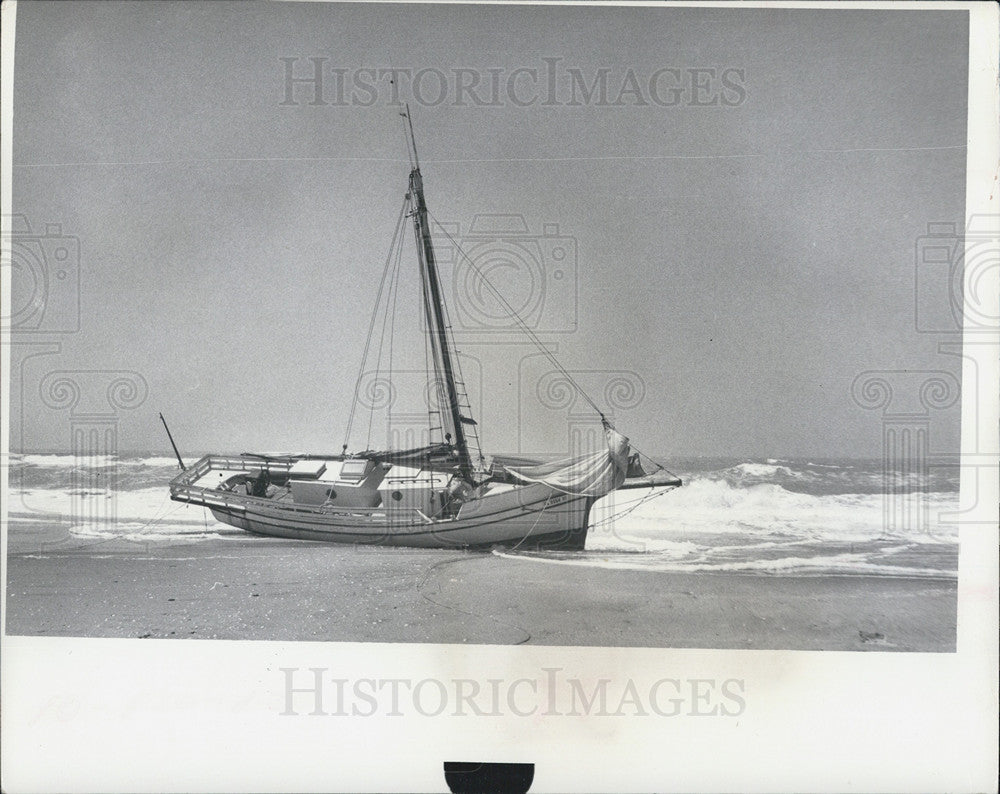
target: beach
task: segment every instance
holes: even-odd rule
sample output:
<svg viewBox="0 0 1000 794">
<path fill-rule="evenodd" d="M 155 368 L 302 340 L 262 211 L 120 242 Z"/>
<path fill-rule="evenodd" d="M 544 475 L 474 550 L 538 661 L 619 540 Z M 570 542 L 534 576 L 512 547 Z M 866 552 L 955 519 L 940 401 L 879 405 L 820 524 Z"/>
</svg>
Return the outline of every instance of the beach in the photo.
<svg viewBox="0 0 1000 794">
<path fill-rule="evenodd" d="M 207 510 L 170 500 L 166 484 L 176 472 L 176 461 L 160 456 L 83 460 L 61 455 L 21 455 L 11 465 L 6 632 L 14 635 L 301 641 L 871 651 L 953 652 L 956 640 L 958 541 L 956 528 L 934 519 L 958 508 L 958 481 L 951 471 L 905 497 L 928 517 L 926 524 L 886 525 L 882 461 L 696 461 L 681 470 L 685 486 L 658 495 L 633 492 L 606 498 L 593 508 L 585 552 L 465 551 L 340 545 L 259 537 L 215 521 Z"/>
<path fill-rule="evenodd" d="M 257 537 L 234 530 L 196 543 L 162 543 L 76 537 L 60 524 L 33 523 L 9 528 L 6 632 L 11 635 L 350 642 L 393 642 L 857 651 L 955 651 L 957 582 L 954 578 L 863 575 L 788 575 L 729 572 L 691 573 L 565 564 L 493 553 L 344 546 Z"/>
</svg>

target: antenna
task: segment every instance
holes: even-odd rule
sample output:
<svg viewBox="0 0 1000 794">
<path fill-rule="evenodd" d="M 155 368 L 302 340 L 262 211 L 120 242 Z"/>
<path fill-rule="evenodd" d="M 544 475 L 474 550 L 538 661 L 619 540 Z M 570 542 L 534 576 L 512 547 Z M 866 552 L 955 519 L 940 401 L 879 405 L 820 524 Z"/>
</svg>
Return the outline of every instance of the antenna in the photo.
<svg viewBox="0 0 1000 794">
<path fill-rule="evenodd" d="M 162 413 L 159 413 L 159 417 L 166 431 L 169 440 L 179 463 L 181 470 L 187 470 L 165 420 Z"/>
</svg>

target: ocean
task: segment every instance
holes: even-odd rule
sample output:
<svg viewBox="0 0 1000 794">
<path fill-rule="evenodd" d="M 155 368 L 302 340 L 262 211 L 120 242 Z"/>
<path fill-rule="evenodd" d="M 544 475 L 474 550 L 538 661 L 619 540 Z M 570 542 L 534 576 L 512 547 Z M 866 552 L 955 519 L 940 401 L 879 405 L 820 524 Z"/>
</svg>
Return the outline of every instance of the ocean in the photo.
<svg viewBox="0 0 1000 794">
<path fill-rule="evenodd" d="M 796 576 L 865 575 L 944 578 L 957 578 L 958 528 L 948 518 L 959 511 L 958 467 L 934 469 L 921 478 L 897 472 L 883 473 L 881 461 L 837 460 L 800 460 L 696 459 L 663 461 L 685 484 L 668 492 L 642 490 L 617 492 L 595 504 L 585 552 L 496 551 L 498 555 L 552 564 L 700 573 L 735 572 L 749 575 Z M 20 537 L 28 537 L 34 528 L 61 525 L 73 537 L 95 543 L 110 541 L 144 544 L 197 544 L 211 539 L 245 543 L 246 533 L 215 521 L 206 509 L 169 501 L 167 485 L 178 469 L 174 458 L 157 456 L 87 459 L 85 465 L 70 455 L 13 454 L 9 457 L 10 529 Z"/>
</svg>

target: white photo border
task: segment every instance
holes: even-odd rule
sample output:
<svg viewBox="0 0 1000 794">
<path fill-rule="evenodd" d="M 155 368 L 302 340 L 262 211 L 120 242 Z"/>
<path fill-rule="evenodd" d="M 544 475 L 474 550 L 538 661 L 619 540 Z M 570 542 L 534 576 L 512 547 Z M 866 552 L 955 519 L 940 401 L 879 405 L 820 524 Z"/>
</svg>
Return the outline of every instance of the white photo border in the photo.
<svg viewBox="0 0 1000 794">
<path fill-rule="evenodd" d="M 441 645 L 29 638 L 5 635 L 2 640 L 2 766 L 5 791 L 444 791 L 441 762 L 452 760 L 535 762 L 535 791 L 996 791 L 997 779 L 997 457 L 998 453 L 997 340 L 972 345 L 966 328 L 963 371 L 962 492 L 978 494 L 960 538 L 957 653 L 892 653 L 461 646 Z M 649 684 L 659 680 L 742 680 L 745 709 L 733 719 L 544 715 L 457 716 L 410 713 L 367 717 L 284 715 L 286 674 L 281 669 L 327 669 L 329 678 L 539 679 L 547 668 L 589 683 L 608 676 Z M 711 3 L 712 8 L 942 9 L 970 16 L 967 214 L 997 218 L 998 90 L 997 6 L 992 3 L 747 3 Z M 11 205 L 13 44 L 17 5 L 6 1 L 3 9 L 2 212 L 7 218 Z M 1 417 L 5 452 L 9 443 L 10 403 L 5 392 Z M 993 273 L 984 299 L 1000 305 L 1000 289 Z M 9 387 L 9 346 L 3 345 L 4 390 Z M 10 269 L 5 267 L 0 292 L 9 301 Z M 1 564 L 6 585 L 6 512 Z M 691 3 L 656 3 L 657 7 L 698 5 Z"/>
</svg>

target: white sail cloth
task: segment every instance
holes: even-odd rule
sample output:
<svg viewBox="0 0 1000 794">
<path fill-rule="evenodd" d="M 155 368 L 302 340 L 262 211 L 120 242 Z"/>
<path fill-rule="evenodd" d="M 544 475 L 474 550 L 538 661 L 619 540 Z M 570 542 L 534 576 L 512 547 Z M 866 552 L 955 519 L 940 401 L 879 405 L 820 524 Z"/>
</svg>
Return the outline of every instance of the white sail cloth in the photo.
<svg viewBox="0 0 1000 794">
<path fill-rule="evenodd" d="M 607 449 L 575 458 L 569 458 L 545 464 L 532 466 L 505 466 L 506 471 L 519 480 L 530 483 L 541 483 L 564 493 L 600 497 L 621 486 L 625 479 L 628 465 L 629 440 L 608 426 L 605 430 Z"/>
</svg>

